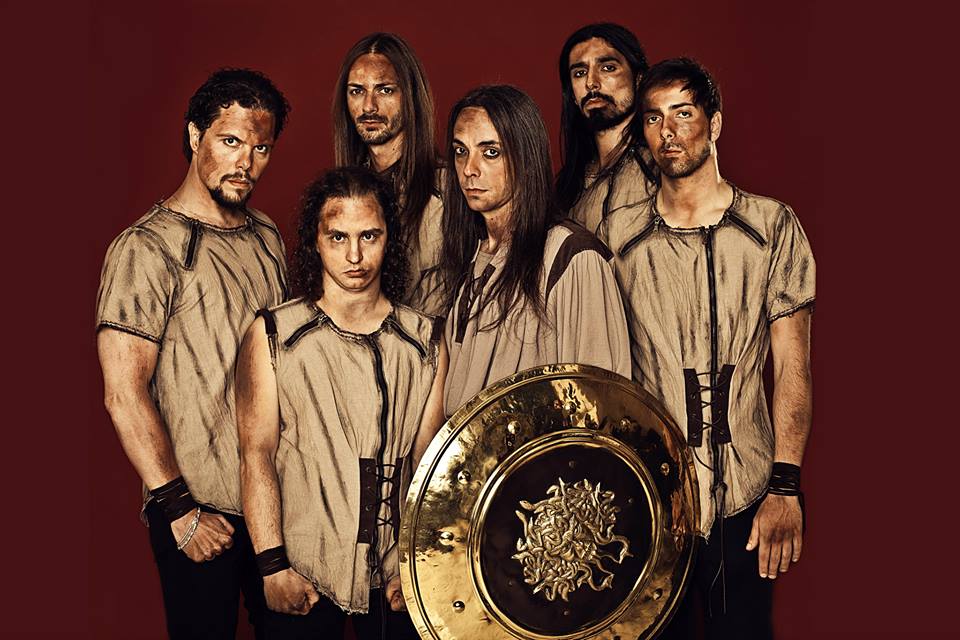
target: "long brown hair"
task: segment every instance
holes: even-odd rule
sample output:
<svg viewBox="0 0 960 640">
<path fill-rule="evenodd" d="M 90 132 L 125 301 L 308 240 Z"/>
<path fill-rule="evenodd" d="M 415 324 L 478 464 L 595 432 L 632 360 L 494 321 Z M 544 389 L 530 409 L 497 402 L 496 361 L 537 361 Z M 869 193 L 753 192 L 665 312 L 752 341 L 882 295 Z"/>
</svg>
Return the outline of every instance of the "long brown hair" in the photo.
<svg viewBox="0 0 960 640">
<path fill-rule="evenodd" d="M 447 305 L 451 307 L 458 290 L 471 271 L 470 267 L 479 241 L 486 236 L 486 227 L 482 216 L 470 209 L 459 185 L 453 154 L 453 132 L 458 117 L 465 108 L 475 107 L 484 109 L 498 133 L 507 164 L 511 190 L 511 241 L 509 253 L 500 276 L 481 303 L 481 307 L 496 298 L 501 314 L 486 330 L 500 327 L 513 307 L 529 305 L 539 317 L 544 318 L 545 304 L 541 292 L 544 250 L 548 230 L 562 219 L 562 215 L 554 196 L 548 134 L 537 105 L 526 93 L 510 85 L 491 85 L 476 88 L 461 99 L 450 112 L 447 133 L 448 169 L 444 183 L 443 244 L 440 267 Z"/>
<path fill-rule="evenodd" d="M 391 173 L 401 206 L 400 217 L 405 242 L 414 246 L 418 240 L 418 232 L 424 209 L 429 199 L 436 191 L 437 152 L 435 146 L 434 104 L 432 94 L 422 66 L 411 47 L 396 34 L 378 32 L 362 37 L 346 54 L 339 73 L 332 103 L 335 161 L 338 166 L 356 166 L 365 164 L 369 160 L 367 147 L 357 132 L 347 104 L 346 90 L 349 71 L 358 58 L 366 54 L 382 54 L 389 60 L 397 75 L 402 97 L 401 117 L 403 122 L 404 140 L 403 150 L 395 168 Z"/>
</svg>

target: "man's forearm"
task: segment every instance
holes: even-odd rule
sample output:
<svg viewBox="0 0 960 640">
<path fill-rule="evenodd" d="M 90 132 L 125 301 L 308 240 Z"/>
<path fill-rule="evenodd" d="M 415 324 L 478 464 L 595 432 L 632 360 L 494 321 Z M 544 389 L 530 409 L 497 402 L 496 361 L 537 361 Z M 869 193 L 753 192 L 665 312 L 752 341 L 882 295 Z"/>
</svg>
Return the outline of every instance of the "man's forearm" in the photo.
<svg viewBox="0 0 960 640">
<path fill-rule="evenodd" d="M 800 466 L 812 423 L 812 384 L 810 360 L 810 316 L 808 310 L 801 310 L 796 316 L 779 320 L 774 325 L 777 330 L 773 331 L 774 369 L 773 415 L 775 440 L 775 461 L 786 462 Z"/>
<path fill-rule="evenodd" d="M 148 391 L 144 389 L 118 392 L 107 395 L 105 404 L 125 453 L 146 486 L 151 489 L 161 486 L 181 475 L 175 458 L 172 444 L 168 432 Z"/>
<path fill-rule="evenodd" d="M 257 552 L 283 545 L 280 487 L 272 452 L 264 450 L 243 452 L 241 458 L 241 478 L 244 515 L 255 551 Z"/>
</svg>

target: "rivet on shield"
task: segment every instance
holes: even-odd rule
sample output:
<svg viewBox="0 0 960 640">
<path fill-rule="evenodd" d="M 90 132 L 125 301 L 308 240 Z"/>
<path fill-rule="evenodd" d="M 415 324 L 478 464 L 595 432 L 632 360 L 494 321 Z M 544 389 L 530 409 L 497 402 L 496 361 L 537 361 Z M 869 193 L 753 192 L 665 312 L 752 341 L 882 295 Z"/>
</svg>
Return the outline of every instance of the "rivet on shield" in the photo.
<svg viewBox="0 0 960 640">
<path fill-rule="evenodd" d="M 570 460 L 568 463 L 568 467 L 572 469 L 574 469 L 576 466 L 576 461 L 574 460 Z"/>
<path fill-rule="evenodd" d="M 568 413 L 574 413 L 576 409 L 576 405 L 573 401 L 567 400 L 563 406 L 564 410 Z"/>
<path fill-rule="evenodd" d="M 663 593 L 662 589 L 658 588 L 652 592 L 651 596 L 653 600 L 659 600 Z"/>
<path fill-rule="evenodd" d="M 461 484 L 467 484 L 471 478 L 471 474 L 465 470 L 461 470 L 457 476 L 457 481 Z"/>
<path fill-rule="evenodd" d="M 665 476 L 669 475 L 670 468 L 668 463 L 662 463 L 660 469 L 662 474 Z"/>
<path fill-rule="evenodd" d="M 632 423 L 630 419 L 625 417 L 620 420 L 620 426 L 625 429 L 629 428 L 630 427 Z"/>
<path fill-rule="evenodd" d="M 512 435 L 516 435 L 518 428 L 518 424 L 516 420 L 511 420 L 506 427 L 508 433 Z"/>
<path fill-rule="evenodd" d="M 440 539 L 448 542 L 453 540 L 455 535 L 451 532 L 447 531 L 444 531 L 440 533 Z"/>
<path fill-rule="evenodd" d="M 465 606 L 463 602 L 458 600 L 453 602 L 453 607 L 455 611 L 461 612 L 464 610 Z"/>
</svg>

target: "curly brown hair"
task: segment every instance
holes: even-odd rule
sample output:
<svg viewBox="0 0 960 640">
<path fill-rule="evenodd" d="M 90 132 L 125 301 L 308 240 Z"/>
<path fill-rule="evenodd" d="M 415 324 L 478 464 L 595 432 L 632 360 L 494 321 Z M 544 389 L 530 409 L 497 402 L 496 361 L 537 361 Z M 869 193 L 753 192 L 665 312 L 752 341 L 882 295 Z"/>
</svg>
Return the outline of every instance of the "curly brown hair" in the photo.
<svg viewBox="0 0 960 640">
<path fill-rule="evenodd" d="M 402 240 L 401 229 L 395 195 L 391 184 L 371 170 L 363 167 L 341 167 L 327 171 L 308 185 L 301 200 L 297 234 L 298 243 L 293 255 L 291 271 L 291 281 L 295 295 L 316 300 L 323 296 L 323 264 L 317 248 L 317 241 L 320 213 L 325 203 L 331 198 L 358 198 L 370 195 L 375 197 L 383 213 L 387 230 L 387 238 L 384 260 L 381 270 L 381 289 L 387 299 L 394 304 L 402 302 L 406 291 L 409 265 L 406 248 Z"/>
</svg>

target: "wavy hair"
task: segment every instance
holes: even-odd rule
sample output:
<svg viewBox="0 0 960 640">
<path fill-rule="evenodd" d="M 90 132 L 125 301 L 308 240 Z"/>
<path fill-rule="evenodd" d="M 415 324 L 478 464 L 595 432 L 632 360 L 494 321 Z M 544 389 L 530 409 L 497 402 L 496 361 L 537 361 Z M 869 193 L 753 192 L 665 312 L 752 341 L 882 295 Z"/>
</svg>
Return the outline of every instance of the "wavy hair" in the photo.
<svg viewBox="0 0 960 640">
<path fill-rule="evenodd" d="M 317 248 L 317 243 L 321 211 L 328 200 L 336 198 L 359 198 L 372 194 L 379 204 L 385 219 L 387 234 L 384 261 L 381 268 L 381 289 L 387 299 L 394 304 L 401 303 L 406 289 L 409 269 L 406 249 L 400 234 L 400 224 L 392 185 L 373 171 L 362 167 L 342 167 L 325 172 L 307 186 L 301 200 L 297 231 L 297 245 L 294 251 L 291 269 L 291 282 L 295 295 L 317 300 L 323 296 L 323 264 Z"/>
<path fill-rule="evenodd" d="M 543 319 L 545 308 L 540 288 L 545 244 L 548 230 L 562 219 L 563 215 L 556 203 L 552 187 L 552 171 L 547 131 L 536 103 L 523 91 L 508 85 L 487 85 L 472 90 L 455 104 L 450 113 L 447 130 L 447 167 L 444 183 L 443 246 L 439 267 L 447 306 L 452 306 L 456 293 L 471 273 L 471 266 L 479 241 L 486 237 L 486 227 L 482 215 L 470 209 L 459 184 L 453 152 L 454 127 L 461 112 L 468 108 L 479 108 L 484 110 L 498 133 L 507 168 L 511 197 L 511 242 L 508 256 L 501 273 L 481 303 L 481 308 L 495 298 L 501 315 L 483 330 L 499 328 L 514 307 L 528 305 Z"/>
<path fill-rule="evenodd" d="M 574 206 L 583 193 L 586 168 L 598 156 L 594 135 L 587 125 L 587 121 L 574 97 L 569 65 L 570 53 L 575 46 L 593 38 L 601 38 L 622 55 L 634 74 L 634 79 L 645 74 L 648 68 L 648 63 L 642 47 L 634 34 L 625 27 L 612 23 L 597 23 L 584 26 L 570 35 L 564 44 L 559 57 L 558 66 L 562 94 L 560 140 L 562 164 L 556 179 L 557 199 L 563 210 L 567 211 Z M 654 176 L 636 150 L 637 143 L 643 141 L 642 134 L 637 142 L 632 128 L 627 126 L 621 145 L 620 161 L 633 154 L 648 177 L 653 180 Z M 633 113 L 637 111 L 639 101 L 635 96 Z M 605 170 L 612 171 L 619 162 Z"/>
<path fill-rule="evenodd" d="M 274 141 L 279 137 L 286 124 L 291 107 L 286 98 L 264 74 L 254 70 L 242 68 L 223 68 L 216 71 L 201 85 L 190 99 L 184 118 L 184 127 L 182 137 L 182 150 L 188 162 L 192 160 L 193 151 L 190 144 L 189 123 L 193 121 L 202 135 L 219 115 L 221 109 L 229 108 L 230 104 L 237 103 L 240 107 L 262 109 L 271 113 L 274 119 Z"/>
<path fill-rule="evenodd" d="M 382 54 L 389 60 L 397 75 L 402 97 L 401 117 L 403 122 L 404 144 L 400 158 L 391 174 L 397 193 L 402 195 L 400 215 L 406 242 L 415 244 L 424 208 L 436 189 L 437 152 L 435 146 L 434 101 L 424 70 L 413 50 L 403 39 L 394 34 L 377 32 L 366 36 L 353 45 L 344 58 L 336 83 L 332 106 L 335 161 L 338 166 L 357 166 L 366 164 L 369 160 L 367 146 L 358 134 L 346 101 L 346 88 L 350 70 L 357 59 L 366 54 Z"/>
</svg>

